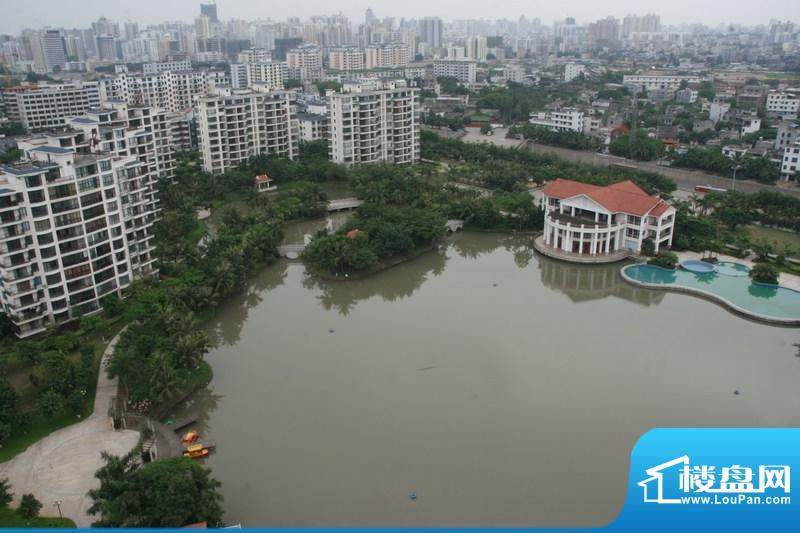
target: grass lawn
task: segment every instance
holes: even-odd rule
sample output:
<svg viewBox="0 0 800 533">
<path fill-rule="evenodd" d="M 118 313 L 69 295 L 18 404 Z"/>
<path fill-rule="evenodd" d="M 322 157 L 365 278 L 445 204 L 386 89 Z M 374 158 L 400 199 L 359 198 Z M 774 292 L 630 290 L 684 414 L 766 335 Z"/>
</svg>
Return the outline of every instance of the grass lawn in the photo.
<svg viewBox="0 0 800 533">
<path fill-rule="evenodd" d="M 755 225 L 748 225 L 746 228 L 749 236 L 752 242 L 756 242 L 765 239 L 773 244 L 777 243 L 775 252 L 780 252 L 784 245 L 790 246 L 794 252 L 791 257 L 800 257 L 800 234 L 785 230 Z"/>
<path fill-rule="evenodd" d="M 70 519 L 64 518 L 42 517 L 31 519 L 26 519 L 17 514 L 15 510 L 0 507 L 0 528 L 76 528 L 76 524 Z"/>
<path fill-rule="evenodd" d="M 74 413 L 63 413 L 47 420 L 33 415 L 31 423 L 24 427 L 0 448 L 0 463 L 6 462 L 26 449 L 31 445 L 57 430 L 82 421 L 93 412 L 96 387 L 101 358 L 107 342 L 121 330 L 122 324 L 112 323 L 105 332 L 96 332 L 86 336 L 83 342 L 89 342 L 95 345 L 95 364 L 94 377 L 88 390 L 83 409 L 79 417 Z M 14 384 L 21 396 L 23 410 L 30 412 L 35 408 L 35 391 L 27 387 L 32 387 L 29 382 L 25 381 L 25 388 L 21 390 Z M 12 376 L 19 374 L 26 376 L 32 370 L 28 367 L 21 366 L 16 368 Z M 20 383 L 18 379 L 10 379 L 11 384 Z M 105 335 L 106 342 L 102 342 Z M 78 354 L 73 354 L 74 359 Z"/>
</svg>

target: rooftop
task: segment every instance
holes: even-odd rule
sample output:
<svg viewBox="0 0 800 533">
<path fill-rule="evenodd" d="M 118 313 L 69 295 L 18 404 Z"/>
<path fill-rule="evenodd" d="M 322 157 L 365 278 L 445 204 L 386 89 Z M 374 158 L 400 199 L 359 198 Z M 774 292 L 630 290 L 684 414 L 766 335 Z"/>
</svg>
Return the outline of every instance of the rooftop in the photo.
<svg viewBox="0 0 800 533">
<path fill-rule="evenodd" d="M 66 154 L 73 153 L 74 150 L 66 148 L 61 147 L 49 146 L 39 146 L 30 150 L 32 151 L 41 152 L 53 154 Z"/>
<path fill-rule="evenodd" d="M 549 197 L 557 198 L 562 200 L 573 197 L 583 195 L 589 198 L 609 211 L 615 213 L 619 212 L 642 216 L 649 214 L 657 216 L 666 211 L 670 206 L 663 200 L 655 196 L 651 196 L 630 180 L 623 181 L 606 186 L 601 186 L 560 178 L 547 184 L 544 188 L 544 194 Z"/>
</svg>

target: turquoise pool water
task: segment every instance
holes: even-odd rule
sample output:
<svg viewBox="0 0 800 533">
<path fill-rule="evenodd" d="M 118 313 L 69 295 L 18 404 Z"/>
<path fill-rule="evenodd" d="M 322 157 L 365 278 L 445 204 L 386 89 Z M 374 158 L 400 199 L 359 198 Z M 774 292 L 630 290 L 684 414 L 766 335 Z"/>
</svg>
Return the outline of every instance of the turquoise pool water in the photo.
<svg viewBox="0 0 800 533">
<path fill-rule="evenodd" d="M 800 292 L 785 288 L 751 282 L 749 277 L 738 275 L 727 275 L 714 272 L 703 274 L 696 274 L 682 269 L 670 270 L 651 265 L 637 264 L 624 267 L 623 272 L 632 279 L 643 283 L 655 285 L 671 285 L 699 290 L 716 295 L 739 308 L 757 315 L 782 320 L 800 320 Z M 734 267 L 726 267 L 739 271 Z"/>
<path fill-rule="evenodd" d="M 716 271 L 723 275 L 744 277 L 749 275 L 750 268 L 744 264 L 733 262 L 721 261 L 716 264 Z"/>
</svg>

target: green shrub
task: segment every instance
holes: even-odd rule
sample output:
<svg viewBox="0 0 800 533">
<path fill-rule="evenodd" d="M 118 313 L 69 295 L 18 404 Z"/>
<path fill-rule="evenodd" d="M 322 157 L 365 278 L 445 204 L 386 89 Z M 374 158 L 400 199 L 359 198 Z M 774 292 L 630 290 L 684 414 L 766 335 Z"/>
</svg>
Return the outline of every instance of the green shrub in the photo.
<svg viewBox="0 0 800 533">
<path fill-rule="evenodd" d="M 652 237 L 648 237 L 642 241 L 641 250 L 641 254 L 647 256 L 655 256 L 655 243 Z"/>
<path fill-rule="evenodd" d="M 750 276 L 752 280 L 760 283 L 771 284 L 778 284 L 778 271 L 771 265 L 764 263 L 758 263 L 750 270 Z"/>
<path fill-rule="evenodd" d="M 678 258 L 676 254 L 671 252 L 659 252 L 659 254 L 649 260 L 648 263 L 649 264 L 669 269 L 675 269 L 678 263 Z"/>
<path fill-rule="evenodd" d="M 36 499 L 33 494 L 23 494 L 20 504 L 18 508 L 18 512 L 23 518 L 30 519 L 37 518 L 42 507 L 41 502 Z"/>
</svg>

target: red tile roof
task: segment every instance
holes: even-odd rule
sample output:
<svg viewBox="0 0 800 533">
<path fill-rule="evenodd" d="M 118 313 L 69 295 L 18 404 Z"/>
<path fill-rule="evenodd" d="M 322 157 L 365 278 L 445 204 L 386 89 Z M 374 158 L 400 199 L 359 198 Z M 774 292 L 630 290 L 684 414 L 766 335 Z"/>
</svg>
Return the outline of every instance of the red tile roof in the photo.
<svg viewBox="0 0 800 533">
<path fill-rule="evenodd" d="M 264 174 L 260 175 L 257 175 L 255 178 L 256 183 L 266 183 L 272 181 L 269 177 L 268 175 Z"/>
<path fill-rule="evenodd" d="M 659 198 L 648 194 L 633 182 L 628 180 L 612 184 L 604 187 L 560 178 L 546 184 L 544 188 L 544 194 L 549 197 L 557 198 L 562 200 L 580 195 L 585 195 L 612 213 L 620 212 L 640 216 L 650 214 L 657 217 L 669 208 L 669 204 Z"/>
</svg>

